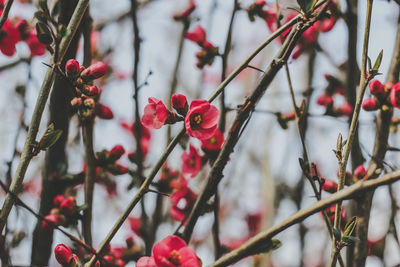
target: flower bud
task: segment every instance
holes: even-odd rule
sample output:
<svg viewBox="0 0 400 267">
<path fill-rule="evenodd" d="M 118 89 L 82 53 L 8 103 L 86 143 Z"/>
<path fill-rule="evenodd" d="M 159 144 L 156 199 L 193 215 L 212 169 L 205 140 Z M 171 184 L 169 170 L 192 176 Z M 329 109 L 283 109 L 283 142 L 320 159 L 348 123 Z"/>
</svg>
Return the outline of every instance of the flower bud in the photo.
<svg viewBox="0 0 400 267">
<path fill-rule="evenodd" d="M 374 98 L 368 98 L 364 100 L 362 104 L 362 108 L 367 111 L 374 111 L 378 109 L 379 107 L 377 100 Z"/>
<path fill-rule="evenodd" d="M 188 111 L 189 108 L 187 100 L 185 96 L 181 94 L 173 94 L 171 98 L 172 107 L 177 111 L 177 113 L 183 116 L 185 116 Z"/>
<path fill-rule="evenodd" d="M 384 91 L 384 87 L 380 81 L 376 80 L 372 80 L 369 84 L 370 91 L 371 93 L 372 94 L 376 96 L 384 94 L 385 90 Z"/>
<path fill-rule="evenodd" d="M 330 179 L 325 179 L 324 184 L 322 186 L 322 190 L 323 190 L 330 193 L 335 193 L 337 191 L 337 187 L 338 187 L 337 183 Z"/>
<path fill-rule="evenodd" d="M 57 262 L 61 264 L 63 267 L 65 266 L 69 266 L 73 258 L 73 254 L 70 248 L 69 248 L 63 244 L 58 244 L 55 249 L 54 251 Z"/>
<path fill-rule="evenodd" d="M 91 96 L 95 96 L 100 94 L 100 89 L 95 85 L 86 85 L 85 87 L 85 91 L 86 90 L 88 95 Z"/>
<path fill-rule="evenodd" d="M 60 205 L 60 209 L 63 213 L 71 215 L 71 214 L 75 213 L 75 197 L 71 196 L 69 197 L 64 199 L 64 201 L 62 201 Z"/>
<path fill-rule="evenodd" d="M 74 59 L 71 59 L 66 62 L 65 69 L 66 74 L 70 76 L 74 76 L 78 74 L 80 69 L 80 66 L 78 61 Z"/>
<path fill-rule="evenodd" d="M 128 248 L 129 248 L 133 247 L 134 243 L 134 240 L 132 236 L 131 236 L 127 238 L 126 239 L 126 244 Z"/>
<path fill-rule="evenodd" d="M 104 119 L 113 119 L 114 117 L 112 110 L 107 106 L 100 103 L 97 103 L 96 106 L 96 115 L 101 118 Z"/>
<path fill-rule="evenodd" d="M 326 106 L 325 107 L 333 105 L 334 100 L 333 97 L 325 94 L 324 94 L 320 96 L 319 96 L 317 100 L 317 104 L 322 106 Z"/>
<path fill-rule="evenodd" d="M 367 173 L 365 167 L 363 165 L 359 165 L 359 166 L 355 168 L 353 177 L 354 177 L 355 180 L 359 180 L 363 179 L 366 175 Z"/>
<path fill-rule="evenodd" d="M 55 228 L 53 227 L 58 224 L 58 221 L 55 215 L 51 214 L 50 214 L 43 217 L 47 220 L 43 220 L 41 225 L 42 229 L 49 230 L 47 231 L 51 231 Z"/>
<path fill-rule="evenodd" d="M 128 173 L 129 169 L 126 167 L 119 164 L 115 164 L 109 168 L 109 170 L 112 174 L 116 175 L 120 175 Z"/>
<path fill-rule="evenodd" d="M 74 108 L 75 106 L 78 107 L 82 105 L 82 99 L 79 97 L 75 97 L 71 100 L 71 104 Z"/>
<path fill-rule="evenodd" d="M 351 114 L 353 110 L 352 106 L 347 102 L 337 108 L 337 111 L 338 115 L 343 116 L 347 116 L 351 115 Z"/>
<path fill-rule="evenodd" d="M 57 207 L 59 207 L 59 206 L 64 199 L 64 196 L 62 195 L 57 195 L 53 200 L 54 205 Z"/>
<path fill-rule="evenodd" d="M 99 61 L 89 66 L 89 67 L 82 71 L 81 76 L 82 78 L 87 79 L 93 80 L 101 77 L 105 75 L 107 70 L 107 67 L 103 62 Z"/>
<path fill-rule="evenodd" d="M 84 100 L 84 104 L 87 108 L 92 109 L 94 108 L 96 104 L 95 105 L 95 101 L 91 98 L 88 98 Z"/>
<path fill-rule="evenodd" d="M 115 160 L 119 159 L 125 152 L 125 150 L 123 146 L 121 145 L 118 145 L 114 146 L 110 152 L 110 157 Z"/>
</svg>

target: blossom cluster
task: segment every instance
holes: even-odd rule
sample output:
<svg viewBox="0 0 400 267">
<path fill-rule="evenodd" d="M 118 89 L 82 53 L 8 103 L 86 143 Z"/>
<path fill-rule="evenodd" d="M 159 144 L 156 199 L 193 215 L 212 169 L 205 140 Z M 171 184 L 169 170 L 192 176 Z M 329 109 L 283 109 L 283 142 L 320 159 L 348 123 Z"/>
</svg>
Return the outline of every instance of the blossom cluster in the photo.
<svg viewBox="0 0 400 267">
<path fill-rule="evenodd" d="M 197 53 L 196 54 L 197 60 L 198 60 L 196 65 L 200 69 L 201 69 L 206 65 L 212 65 L 216 56 L 219 55 L 219 51 L 218 47 L 216 47 L 206 39 L 206 33 L 203 27 L 199 25 L 197 25 L 191 32 L 187 32 L 185 36 L 185 38 L 197 44 L 201 49 L 202 50 Z"/>
<path fill-rule="evenodd" d="M 62 195 L 57 195 L 53 201 L 54 207 L 49 214 L 45 216 L 45 220 L 42 221 L 42 228 L 50 231 L 54 229 L 54 226 L 59 226 L 61 225 L 67 227 L 71 225 L 76 225 L 79 217 L 79 213 L 80 207 L 77 206 L 76 201 L 74 196 L 65 197 Z"/>
<path fill-rule="evenodd" d="M 86 68 L 80 64 L 76 59 L 71 59 L 66 62 L 65 69 L 65 74 L 75 88 L 74 92 L 75 96 L 71 101 L 71 105 L 76 109 L 79 116 L 84 117 L 89 117 L 96 116 L 103 119 L 112 119 L 114 115 L 111 109 L 98 101 L 102 92 L 102 90 L 95 85 L 93 85 L 93 80 L 100 78 L 106 74 L 107 70 L 107 66 L 101 61 L 95 63 Z"/>
<path fill-rule="evenodd" d="M 384 84 L 377 80 L 372 80 L 369 85 L 370 92 L 372 96 L 369 98 L 364 99 L 362 104 L 362 108 L 367 111 L 374 111 L 380 109 L 388 111 L 389 107 L 393 107 L 400 108 L 400 82 L 396 83 L 388 82 Z"/>
<path fill-rule="evenodd" d="M 331 31 L 339 18 L 340 13 L 337 1 L 332 1 L 329 7 L 330 13 L 330 17 L 325 17 L 321 20 L 316 22 L 303 33 L 302 37 L 299 41 L 299 43 L 294 50 L 292 56 L 295 59 L 305 52 L 318 47 L 318 37 L 321 32 L 323 33 Z M 282 14 L 275 4 L 267 6 L 266 0 L 257 0 L 246 9 L 250 21 L 254 21 L 255 17 L 259 17 L 266 21 L 268 29 L 272 32 L 277 31 L 280 21 L 283 25 L 288 22 L 296 16 L 297 16 L 297 12 L 291 11 L 284 16 Z M 282 35 L 286 37 L 290 30 L 289 27 Z"/>
</svg>

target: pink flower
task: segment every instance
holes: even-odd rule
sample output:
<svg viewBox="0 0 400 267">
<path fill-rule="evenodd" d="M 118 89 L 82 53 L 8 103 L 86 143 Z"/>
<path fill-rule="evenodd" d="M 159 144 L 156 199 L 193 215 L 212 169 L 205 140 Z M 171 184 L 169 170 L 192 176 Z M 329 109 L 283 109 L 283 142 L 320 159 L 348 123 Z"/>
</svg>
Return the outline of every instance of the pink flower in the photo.
<svg viewBox="0 0 400 267">
<path fill-rule="evenodd" d="M 383 95 L 385 92 L 384 86 L 380 81 L 376 80 L 372 80 L 369 84 L 369 86 L 371 94 L 375 95 L 376 96 Z"/>
<path fill-rule="evenodd" d="M 188 134 L 193 137 L 197 138 L 201 140 L 211 138 L 214 134 L 217 128 L 217 124 L 219 119 L 219 111 L 216 107 L 211 105 L 207 100 L 195 100 L 190 104 L 190 109 L 185 118 L 185 126 Z"/>
<path fill-rule="evenodd" d="M 189 187 L 185 186 L 183 186 L 177 191 L 173 193 L 170 197 L 171 205 L 169 211 L 170 214 L 173 219 L 180 221 L 182 221 L 190 211 L 194 204 L 196 200 L 197 196 Z"/>
<path fill-rule="evenodd" d="M 137 267 L 158 267 L 155 263 L 154 257 L 151 257 L 145 256 L 143 257 L 142 257 L 137 261 L 136 266 Z"/>
<path fill-rule="evenodd" d="M 91 65 L 86 69 L 82 71 L 81 76 L 83 78 L 92 80 L 97 79 L 105 75 L 107 70 L 107 66 L 102 62 L 100 61 Z"/>
<path fill-rule="evenodd" d="M 15 45 L 21 40 L 20 34 L 17 28 L 13 25 L 11 23 L 9 19 L 7 19 L 2 28 L 0 31 L 0 50 L 4 55 L 9 56 L 13 56 L 16 51 Z"/>
<path fill-rule="evenodd" d="M 141 236 L 141 230 L 142 224 L 140 218 L 136 217 L 128 217 L 128 220 L 130 227 L 133 232 L 139 236 Z"/>
<path fill-rule="evenodd" d="M 192 32 L 187 32 L 185 36 L 185 38 L 196 43 L 200 46 L 203 46 L 203 44 L 206 40 L 206 35 L 205 31 L 203 27 L 199 25 L 197 25 L 193 30 Z"/>
<path fill-rule="evenodd" d="M 389 94 L 391 104 L 395 107 L 400 108 L 400 82 L 393 85 L 393 86 L 390 92 L 390 96 Z"/>
<path fill-rule="evenodd" d="M 362 108 L 367 111 L 374 111 L 378 109 L 379 107 L 379 105 L 376 99 L 374 98 L 368 98 L 364 100 L 362 104 Z"/>
<path fill-rule="evenodd" d="M 28 36 L 25 40 L 25 41 L 29 48 L 32 56 L 40 56 L 45 54 L 46 50 L 46 45 L 42 43 L 41 44 L 37 38 L 37 33 L 35 28 L 33 28 L 28 31 Z"/>
<path fill-rule="evenodd" d="M 189 152 L 184 152 L 181 157 L 182 159 L 182 173 L 191 175 L 191 177 L 195 177 L 202 167 L 202 158 L 199 153 L 197 149 L 191 144 L 190 145 Z"/>
<path fill-rule="evenodd" d="M 325 107 L 333 105 L 334 99 L 333 101 L 333 97 L 329 95 L 324 94 L 320 96 L 319 96 L 317 100 L 317 104 L 322 106 L 326 106 Z"/>
<path fill-rule="evenodd" d="M 347 116 L 351 115 L 351 114 L 353 110 L 352 106 L 347 102 L 337 108 L 337 112 L 339 116 Z"/>
<path fill-rule="evenodd" d="M 63 244 L 59 244 L 55 247 L 54 254 L 55 252 L 55 257 L 58 263 L 59 263 L 63 266 L 69 266 L 70 263 L 73 258 L 73 254 L 70 248 L 69 248 Z"/>
<path fill-rule="evenodd" d="M 218 129 L 217 128 L 213 136 L 208 139 L 200 140 L 202 141 L 202 145 L 201 147 L 203 151 L 216 151 L 220 150 L 224 142 L 224 136 L 222 132 Z"/>
<path fill-rule="evenodd" d="M 187 246 L 185 241 L 179 237 L 174 235 L 170 235 L 161 241 L 155 244 L 153 248 L 153 255 L 155 263 L 157 267 L 202 267 L 201 260 L 197 256 L 193 249 Z"/>
<path fill-rule="evenodd" d="M 144 110 L 144 114 L 141 120 L 141 123 L 146 127 L 152 129 L 158 129 L 162 127 L 163 125 L 167 123 L 167 120 L 173 116 L 172 112 L 167 109 L 162 101 L 152 97 L 151 96 L 148 100 L 149 104 L 145 106 Z"/>
<path fill-rule="evenodd" d="M 173 94 L 171 98 L 172 107 L 176 110 L 178 114 L 185 116 L 187 114 L 188 110 L 189 109 L 187 100 L 185 96 L 181 94 Z"/>
</svg>

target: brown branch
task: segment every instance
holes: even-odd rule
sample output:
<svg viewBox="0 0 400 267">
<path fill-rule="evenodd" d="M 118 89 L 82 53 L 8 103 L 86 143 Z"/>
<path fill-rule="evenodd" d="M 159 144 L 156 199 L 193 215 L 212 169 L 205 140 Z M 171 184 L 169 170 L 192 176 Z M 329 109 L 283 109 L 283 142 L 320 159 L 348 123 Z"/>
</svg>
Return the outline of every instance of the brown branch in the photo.
<svg viewBox="0 0 400 267">
<path fill-rule="evenodd" d="M 269 229 L 258 234 L 254 237 L 238 248 L 226 254 L 214 263 L 209 266 L 212 267 L 220 267 L 227 266 L 236 262 L 243 258 L 254 254 L 255 250 L 269 242 L 273 237 L 292 226 L 302 221 L 312 215 L 320 211 L 321 211 L 335 203 L 345 200 L 357 195 L 361 192 L 370 191 L 380 186 L 390 184 L 400 180 L 400 170 L 386 175 L 378 179 L 365 181 L 360 181 L 348 187 L 333 194 L 329 197 L 319 201 L 309 207 L 297 212 L 279 224 Z"/>
<path fill-rule="evenodd" d="M 8 0 L 3 10 L 2 9 L 2 13 L 0 17 L 0 30 L 1 30 L 5 23 L 8 17 L 9 13 L 10 10 L 13 3 L 13 0 Z"/>
</svg>

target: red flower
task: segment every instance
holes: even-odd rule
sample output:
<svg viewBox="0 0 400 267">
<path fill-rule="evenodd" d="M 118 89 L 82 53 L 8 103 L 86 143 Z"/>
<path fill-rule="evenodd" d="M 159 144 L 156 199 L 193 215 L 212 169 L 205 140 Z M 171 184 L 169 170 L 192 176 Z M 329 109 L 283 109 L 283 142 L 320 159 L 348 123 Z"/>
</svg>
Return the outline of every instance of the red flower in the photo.
<svg viewBox="0 0 400 267">
<path fill-rule="evenodd" d="M 374 111 L 378 109 L 379 108 L 379 104 L 375 98 L 368 98 L 364 100 L 362 104 L 362 108 L 367 111 Z"/>
<path fill-rule="evenodd" d="M 11 24 L 11 23 L 8 18 L 0 31 L 0 50 L 4 55 L 9 56 L 13 56 L 16 51 L 15 45 L 20 41 L 20 34 L 18 30 L 15 26 Z"/>
<path fill-rule="evenodd" d="M 191 177 L 195 177 L 202 167 L 202 158 L 199 153 L 197 149 L 191 144 L 190 145 L 189 152 L 184 152 L 181 157 L 182 159 L 182 173 L 191 175 Z"/>
<path fill-rule="evenodd" d="M 391 104 L 395 107 L 400 108 L 400 82 L 393 85 L 393 86 L 390 92 L 390 100 Z"/>
<path fill-rule="evenodd" d="M 196 3 L 195 5 L 194 0 L 190 0 L 189 2 L 189 6 L 184 10 L 181 12 L 174 14 L 173 17 L 176 20 L 187 20 L 189 16 L 195 9 L 196 7 Z"/>
<path fill-rule="evenodd" d="M 75 197 L 71 196 L 67 198 L 66 198 L 62 201 L 60 205 L 60 209 L 63 213 L 68 214 L 73 214 L 75 211 L 75 203 L 76 205 Z"/>
<path fill-rule="evenodd" d="M 185 118 L 185 126 L 188 134 L 193 137 L 197 138 L 201 140 L 211 138 L 214 134 L 217 128 L 217 123 L 219 119 L 219 111 L 216 107 L 211 105 L 207 100 L 195 100 L 191 103 L 189 111 Z"/>
<path fill-rule="evenodd" d="M 356 167 L 354 171 L 354 175 L 353 176 L 355 180 L 360 180 L 364 178 L 367 174 L 365 167 L 362 165 L 360 165 Z"/>
<path fill-rule="evenodd" d="M 179 237 L 174 235 L 170 235 L 161 241 L 155 244 L 153 248 L 153 255 L 155 263 L 157 267 L 202 267 L 201 260 L 197 256 L 193 249 L 187 246 L 185 241 Z"/>
<path fill-rule="evenodd" d="M 139 236 L 141 236 L 141 230 L 142 224 L 140 218 L 134 217 L 128 217 L 129 224 L 132 231 Z"/>
<path fill-rule="evenodd" d="M 185 96 L 181 94 L 173 94 L 171 98 L 172 107 L 176 110 L 178 114 L 185 116 L 187 114 L 188 110 L 189 109 L 187 100 Z"/>
<path fill-rule="evenodd" d="M 25 40 L 25 41 L 29 48 L 32 56 L 40 56 L 45 54 L 46 50 L 46 45 L 40 42 L 39 41 L 37 38 L 37 33 L 36 28 L 33 28 L 28 31 L 28 36 Z"/>
<path fill-rule="evenodd" d="M 154 257 L 149 257 L 146 256 L 142 257 L 137 261 L 136 266 L 137 267 L 157 267 L 157 265 L 155 263 Z"/>
<path fill-rule="evenodd" d="M 334 100 L 332 96 L 324 94 L 320 96 L 319 96 L 317 100 L 317 104 L 322 106 L 326 106 L 325 107 L 333 105 Z"/>
<path fill-rule="evenodd" d="M 337 112 L 339 116 L 347 116 L 351 115 L 351 114 L 353 110 L 352 106 L 347 102 L 337 108 Z"/>
<path fill-rule="evenodd" d="M 63 222 L 63 218 L 61 215 L 55 214 L 50 214 L 43 217 L 47 220 L 43 220 L 41 225 L 43 229 L 48 230 L 50 231 L 54 229 L 55 225 L 61 225 Z"/>
<path fill-rule="evenodd" d="M 337 187 L 338 187 L 337 183 L 330 179 L 325 179 L 324 184 L 322 186 L 322 190 L 323 190 L 330 193 L 335 193 L 337 191 Z"/>
<path fill-rule="evenodd" d="M 69 248 L 63 244 L 59 244 L 55 247 L 54 254 L 55 252 L 55 257 L 58 263 L 59 263 L 63 266 L 70 266 L 70 264 L 74 257 L 73 258 L 73 254 L 70 248 Z"/>
<path fill-rule="evenodd" d="M 224 142 L 224 136 L 222 132 L 217 128 L 213 136 L 208 139 L 204 140 L 200 140 L 202 141 L 202 144 L 201 149 L 204 151 L 216 151 L 220 150 Z"/>
<path fill-rule="evenodd" d="M 102 62 L 100 61 L 91 65 L 86 69 L 82 71 L 81 76 L 83 78 L 92 80 L 97 79 L 105 75 L 107 70 L 107 66 Z"/>
<path fill-rule="evenodd" d="M 190 211 L 194 204 L 196 200 L 197 196 L 189 187 L 185 186 L 184 186 L 170 196 L 171 205 L 169 211 L 170 214 L 173 219 L 180 221 L 182 221 Z"/>
<path fill-rule="evenodd" d="M 203 46 L 203 44 L 206 40 L 206 34 L 204 28 L 201 26 L 199 25 L 195 27 L 192 32 L 187 32 L 185 36 L 185 38 L 196 43 L 200 46 Z"/>
<path fill-rule="evenodd" d="M 160 128 L 170 120 L 172 119 L 173 115 L 173 113 L 167 109 L 162 101 L 152 97 L 151 96 L 148 100 L 149 104 L 145 106 L 144 110 L 144 114 L 141 120 L 141 123 L 146 127 L 152 129 L 158 129 Z"/>
<path fill-rule="evenodd" d="M 114 117 L 112 110 L 109 107 L 105 105 L 100 103 L 96 103 L 95 106 L 95 113 L 99 118 L 104 119 L 108 119 L 106 120 L 113 119 Z"/>
<path fill-rule="evenodd" d="M 125 152 L 125 150 L 123 146 L 121 145 L 115 145 L 111 150 L 109 154 L 112 159 L 115 160 L 119 159 Z"/>
<path fill-rule="evenodd" d="M 59 207 L 59 206 L 65 198 L 64 197 L 63 195 L 57 195 L 53 200 L 54 205 L 57 207 Z"/>
<path fill-rule="evenodd" d="M 372 80 L 369 84 L 370 91 L 372 95 L 378 96 L 384 94 L 385 92 L 384 86 L 380 81 L 376 80 Z"/>
</svg>

